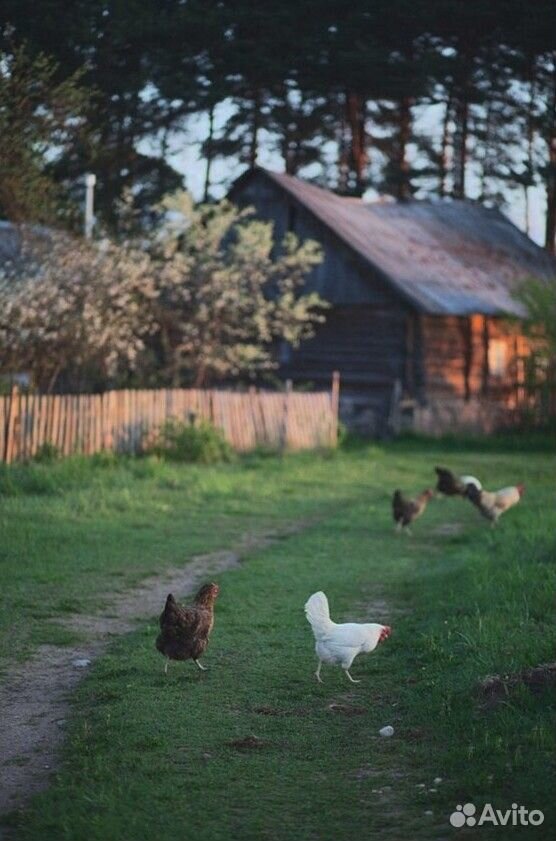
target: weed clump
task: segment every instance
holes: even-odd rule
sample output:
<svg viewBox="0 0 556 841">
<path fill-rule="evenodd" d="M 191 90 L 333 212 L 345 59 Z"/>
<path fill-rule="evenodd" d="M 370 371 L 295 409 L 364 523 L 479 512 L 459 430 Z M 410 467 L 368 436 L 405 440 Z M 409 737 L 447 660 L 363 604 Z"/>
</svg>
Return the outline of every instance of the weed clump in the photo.
<svg viewBox="0 0 556 841">
<path fill-rule="evenodd" d="M 225 439 L 221 431 L 205 421 L 197 423 L 187 423 L 171 418 L 162 425 L 150 452 L 162 458 L 173 461 L 206 464 L 232 461 L 235 456 L 233 449 Z"/>
<path fill-rule="evenodd" d="M 61 452 L 57 446 L 50 442 L 44 442 L 36 451 L 33 457 L 33 461 L 40 464 L 50 464 L 59 460 L 61 456 Z"/>
</svg>

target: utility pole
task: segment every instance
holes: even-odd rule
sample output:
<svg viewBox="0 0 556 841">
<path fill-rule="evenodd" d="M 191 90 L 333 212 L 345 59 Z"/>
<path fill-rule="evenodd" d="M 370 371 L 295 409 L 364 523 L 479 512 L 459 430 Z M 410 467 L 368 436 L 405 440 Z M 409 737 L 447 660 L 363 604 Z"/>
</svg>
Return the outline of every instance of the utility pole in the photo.
<svg viewBox="0 0 556 841">
<path fill-rule="evenodd" d="M 91 239 L 92 237 L 94 224 L 94 189 L 96 182 L 96 175 L 92 173 L 87 173 L 85 176 L 86 194 L 85 199 L 85 210 L 84 227 L 85 239 Z"/>
</svg>

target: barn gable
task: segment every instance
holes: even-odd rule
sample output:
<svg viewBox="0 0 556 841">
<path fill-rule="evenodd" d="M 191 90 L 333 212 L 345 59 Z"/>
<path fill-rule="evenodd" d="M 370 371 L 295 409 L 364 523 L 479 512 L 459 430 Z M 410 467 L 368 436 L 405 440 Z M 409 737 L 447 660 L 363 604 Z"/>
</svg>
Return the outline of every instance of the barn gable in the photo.
<svg viewBox="0 0 556 841">
<path fill-rule="evenodd" d="M 502 214 L 469 201 L 387 202 L 368 204 L 358 199 L 344 198 L 290 176 L 257 168 L 244 174 L 231 189 L 230 198 L 243 206 L 252 205 L 259 217 L 273 222 L 277 240 L 288 231 L 319 241 L 324 251 L 324 261 L 310 273 L 305 284 L 307 291 L 316 291 L 332 305 L 314 338 L 295 349 L 282 348 L 280 372 L 283 377 L 320 386 L 330 382 L 332 371 L 340 370 L 342 419 L 358 431 L 380 434 L 391 425 L 392 413 L 407 412 L 412 428 L 434 433 L 458 429 L 488 430 L 516 415 L 515 409 L 523 398 L 523 359 L 529 351 L 527 341 L 520 333 L 519 321 L 508 322 L 505 316 L 520 316 L 523 312 L 513 293 L 521 281 L 530 276 L 555 281 L 556 261 L 518 230 Z"/>
<path fill-rule="evenodd" d="M 244 206 L 252 204 L 261 218 L 273 220 L 275 240 L 280 241 L 288 231 L 293 231 L 302 240 L 310 238 L 319 242 L 324 252 L 324 258 L 321 264 L 314 268 L 306 280 L 305 290 L 318 292 L 328 303 L 342 305 L 399 303 L 399 294 L 378 270 L 371 269 L 346 242 L 308 207 L 290 194 L 266 170 L 256 169 L 249 172 L 237 181 L 230 192 L 230 199 Z M 373 282 L 369 283 L 370 270 Z"/>
<path fill-rule="evenodd" d="M 287 231 L 293 231 L 301 240 L 309 238 L 319 241 L 324 253 L 324 260 L 311 271 L 304 284 L 305 291 L 317 291 L 332 307 L 326 314 L 326 321 L 317 331 L 316 336 L 295 349 L 281 348 L 281 376 L 321 386 L 330 384 L 331 371 L 339 370 L 342 378 L 344 403 L 347 389 L 365 393 L 364 403 L 380 413 L 395 381 L 404 376 L 406 319 L 412 311 L 412 304 L 405 300 L 380 271 L 370 267 L 348 244 L 302 203 L 297 201 L 263 170 L 257 170 L 252 176 L 236 182 L 231 198 L 243 205 L 253 205 L 260 218 L 272 220 L 276 237 L 279 241 Z"/>
<path fill-rule="evenodd" d="M 281 193 L 285 208 L 284 217 L 290 221 L 301 210 L 326 230 L 327 236 L 342 244 L 362 268 L 362 284 L 327 297 L 333 302 L 350 293 L 362 303 L 369 299 L 363 288 L 369 284 L 388 287 L 409 304 L 424 313 L 462 316 L 479 313 L 486 315 L 523 315 L 523 310 L 512 294 L 520 282 L 530 276 L 546 279 L 556 279 L 556 261 L 518 229 L 500 212 L 467 200 L 450 200 L 366 203 L 360 199 L 345 198 L 288 175 L 257 168 L 244 174 L 232 188 L 231 198 L 252 199 L 264 217 L 264 194 L 274 195 L 272 218 L 276 220 L 275 191 Z M 284 232 L 277 225 L 278 236 Z"/>
</svg>

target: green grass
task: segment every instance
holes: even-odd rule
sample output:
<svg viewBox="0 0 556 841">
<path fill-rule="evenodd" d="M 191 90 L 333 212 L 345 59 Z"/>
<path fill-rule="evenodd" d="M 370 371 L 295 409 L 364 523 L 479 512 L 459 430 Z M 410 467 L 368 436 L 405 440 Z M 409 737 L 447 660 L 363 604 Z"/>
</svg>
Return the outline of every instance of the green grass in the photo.
<svg viewBox="0 0 556 841">
<path fill-rule="evenodd" d="M 0 671 L 12 657 L 26 657 L 33 643 L 50 641 L 52 620 L 71 612 L 89 612 L 99 605 L 105 592 L 126 589 L 142 578 L 183 562 L 193 555 L 230 546 L 244 534 L 277 529 L 336 503 L 338 489 L 327 487 L 328 460 L 318 459 L 315 470 L 308 454 L 291 459 L 252 456 L 237 464 L 214 467 L 170 465 L 153 458 L 119 459 L 108 456 L 68 459 L 51 465 L 35 464 L 0 468 Z M 309 466 L 319 485 L 310 496 L 305 493 L 305 473 Z"/>
<path fill-rule="evenodd" d="M 555 632 L 553 609 L 556 516 L 553 454 L 481 448 L 481 453 L 449 445 L 406 441 L 383 448 L 356 446 L 330 458 L 308 454 L 283 459 L 255 458 L 232 465 L 208 468 L 174 467 L 148 462 L 46 467 L 33 481 L 51 483 L 43 495 L 21 490 L 1 499 L 4 539 L 2 562 L 8 604 L 15 592 L 18 600 L 1 622 L 33 627 L 18 655 L 30 649 L 46 618 L 75 608 L 88 610 L 115 581 L 123 588 L 145 574 L 182 561 L 190 554 L 228 544 L 244 532 L 321 514 L 306 530 L 248 558 L 240 568 L 222 575 L 215 628 L 202 674 L 191 664 L 172 664 L 168 679 L 154 645 L 156 619 L 113 644 L 77 690 L 62 769 L 50 791 L 34 800 L 31 811 L 19 820 L 20 837 L 29 841 L 150 841 L 168 836 L 199 841 L 254 840 L 452 838 L 448 817 L 458 803 L 473 801 L 507 809 L 514 802 L 546 811 L 546 824 L 536 830 L 481 828 L 474 837 L 553 837 L 554 698 L 518 689 L 502 705 L 485 711 L 477 696 L 477 681 L 492 673 L 504 674 L 554 659 Z M 526 497 L 493 529 L 463 500 L 434 500 L 409 539 L 392 533 L 388 498 L 396 485 L 413 492 L 431 483 L 436 462 L 475 474 L 493 487 L 521 480 L 527 483 Z M 356 659 L 352 672 L 364 682 L 350 686 L 339 669 L 325 668 L 323 687 L 314 682 L 313 640 L 302 611 L 305 598 L 317 588 L 327 591 L 335 619 L 388 620 L 395 632 L 376 654 Z M 244 752 L 229 744 L 254 734 L 263 746 Z M 333 701 L 357 708 L 355 716 L 329 710 Z M 380 739 L 377 730 L 387 723 L 396 727 L 393 739 Z"/>
</svg>

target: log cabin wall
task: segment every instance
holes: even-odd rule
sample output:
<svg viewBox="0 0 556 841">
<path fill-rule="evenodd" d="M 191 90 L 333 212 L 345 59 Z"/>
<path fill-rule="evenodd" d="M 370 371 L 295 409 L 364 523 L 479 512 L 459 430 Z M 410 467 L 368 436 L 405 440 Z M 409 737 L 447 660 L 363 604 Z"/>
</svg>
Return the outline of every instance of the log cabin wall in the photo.
<svg viewBox="0 0 556 841">
<path fill-rule="evenodd" d="M 307 292 L 317 292 L 329 303 L 343 305 L 361 305 L 368 304 L 399 307 L 401 297 L 393 291 L 390 284 L 377 273 L 373 275 L 367 266 L 362 264 L 357 255 L 312 214 L 293 198 L 289 196 L 274 183 L 263 177 L 254 177 L 242 186 L 241 192 L 232 193 L 232 201 L 243 207 L 254 206 L 257 218 L 272 222 L 275 240 L 279 243 L 287 232 L 293 232 L 301 240 L 312 239 L 320 243 L 323 253 L 323 261 L 308 274 L 304 287 Z"/>
<path fill-rule="evenodd" d="M 314 338 L 302 344 L 298 349 L 291 351 L 290 361 L 283 365 L 291 375 L 304 380 L 329 383 L 333 370 L 339 370 L 343 388 L 351 387 L 357 390 L 391 389 L 394 380 L 404 378 L 405 358 L 404 350 L 405 328 L 405 315 L 399 308 L 345 305 L 333 307 L 328 313 L 326 321 L 318 330 Z"/>
<path fill-rule="evenodd" d="M 434 203 L 403 203 L 398 206 L 370 207 L 367 221 L 357 200 L 330 198 L 328 193 L 290 178 L 254 170 L 239 179 L 229 196 L 241 206 L 253 206 L 258 217 L 272 222 L 278 242 L 290 230 L 301 239 L 312 238 L 320 243 L 325 257 L 306 279 L 305 290 L 318 292 L 331 306 L 315 337 L 298 348 L 279 347 L 280 377 L 319 387 L 329 383 L 333 370 L 341 371 L 341 418 L 352 428 L 370 434 L 408 426 L 434 435 L 458 430 L 486 431 L 512 422 L 519 399 L 521 375 L 515 357 L 526 353 L 527 346 L 516 325 L 492 316 L 424 314 L 434 312 L 468 312 L 472 307 L 513 311 L 504 279 L 523 265 L 547 277 L 552 270 L 541 251 L 499 214 L 466 203 L 451 203 L 443 207 L 441 219 Z M 449 211 L 457 223 L 453 231 L 444 218 Z"/>
<path fill-rule="evenodd" d="M 350 427 L 366 434 L 380 434 L 384 431 L 394 384 L 397 380 L 404 383 L 408 373 L 414 370 L 414 361 L 407 358 L 407 342 L 408 320 L 413 326 L 415 319 L 411 309 L 378 274 L 374 275 L 341 240 L 332 233 L 302 206 L 266 179 L 253 178 L 233 200 L 244 206 L 254 205 L 258 217 L 273 222 L 275 237 L 279 242 L 288 231 L 292 231 L 302 240 L 310 238 L 319 242 L 323 250 L 323 260 L 307 277 L 303 290 L 317 292 L 332 306 L 326 313 L 326 322 L 317 328 L 315 337 L 295 349 L 282 346 L 279 352 L 281 378 L 318 387 L 329 386 L 333 370 L 339 370 L 341 379 L 341 419 Z"/>
<path fill-rule="evenodd" d="M 448 429 L 474 432 L 489 431 L 512 422 L 512 411 L 520 405 L 522 386 L 521 360 L 529 351 L 528 341 L 520 334 L 518 325 L 500 318 L 475 314 L 467 317 L 422 315 L 420 319 L 423 342 L 422 346 L 424 383 L 423 388 L 424 400 L 414 417 L 415 429 L 430 434 L 440 434 Z"/>
</svg>

